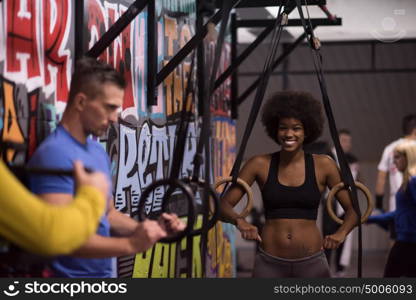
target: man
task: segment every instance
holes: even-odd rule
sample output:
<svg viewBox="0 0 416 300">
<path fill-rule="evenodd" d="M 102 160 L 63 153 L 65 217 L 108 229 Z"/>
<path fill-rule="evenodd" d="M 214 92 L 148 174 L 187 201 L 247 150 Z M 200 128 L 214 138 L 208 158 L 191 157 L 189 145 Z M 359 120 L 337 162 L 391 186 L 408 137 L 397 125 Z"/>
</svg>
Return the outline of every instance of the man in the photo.
<svg viewBox="0 0 416 300">
<path fill-rule="evenodd" d="M 61 122 L 57 128 L 39 147 L 34 154 L 29 163 L 31 167 L 60 168 L 65 169 L 69 168 L 74 160 L 81 160 L 86 167 L 105 173 L 110 182 L 110 161 L 101 144 L 88 137 L 92 135 L 98 137 L 104 134 L 111 123 L 116 122 L 118 118 L 118 112 L 123 102 L 125 82 L 122 76 L 108 64 L 102 63 L 92 58 L 82 58 L 77 64 L 72 78 L 68 101 Z M 52 275 L 58 277 L 93 277 L 106 278 L 113 276 L 111 257 L 129 255 L 145 251 L 161 238 L 167 236 L 167 232 L 174 233 L 184 228 L 184 224 L 174 215 L 163 214 L 158 221 L 146 221 L 139 223 L 116 210 L 109 194 L 106 214 L 102 216 L 97 233 L 88 239 L 86 243 L 69 256 L 60 257 L 51 264 Z M 74 183 L 71 177 L 31 176 L 30 181 L 30 188 L 47 202 L 59 205 L 65 205 L 73 201 Z M 114 236 L 110 236 L 110 231 Z"/>
<path fill-rule="evenodd" d="M 352 152 L 353 141 L 351 132 L 347 129 L 339 129 L 338 133 L 339 141 L 354 180 L 357 181 L 359 177 L 359 168 L 360 170 L 359 162 L 356 156 Z M 336 270 L 335 277 L 344 277 L 346 274 L 346 269 L 350 264 L 352 252 L 352 248 L 353 238 L 354 231 L 348 235 L 343 244 L 335 250 L 335 258 Z M 336 206 L 336 212 L 339 217 L 343 219 L 344 211 L 339 203 L 337 201 Z M 334 146 L 331 150 L 332 155 L 339 165 L 338 159 L 335 148 Z M 335 230 L 339 228 L 340 225 L 335 223 L 331 220 L 334 225 Z"/>
<path fill-rule="evenodd" d="M 387 173 L 389 174 L 389 181 L 390 187 L 388 211 L 395 211 L 395 195 L 397 191 L 402 183 L 402 175 L 397 169 L 393 161 L 393 151 L 396 146 L 400 143 L 407 140 L 412 141 L 416 143 L 416 114 L 409 114 L 404 117 L 402 121 L 402 128 L 404 137 L 397 139 L 399 140 L 394 141 L 385 147 L 380 161 L 378 167 L 378 172 L 376 184 L 376 207 L 382 210 L 383 206 L 383 199 Z"/>
</svg>

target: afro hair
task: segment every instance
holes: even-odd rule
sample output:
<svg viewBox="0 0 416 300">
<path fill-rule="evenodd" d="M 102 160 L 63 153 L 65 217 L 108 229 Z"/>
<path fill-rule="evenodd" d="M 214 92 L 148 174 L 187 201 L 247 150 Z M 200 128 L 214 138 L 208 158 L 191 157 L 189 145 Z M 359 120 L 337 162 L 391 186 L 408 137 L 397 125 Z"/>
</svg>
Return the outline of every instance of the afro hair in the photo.
<svg viewBox="0 0 416 300">
<path fill-rule="evenodd" d="M 294 118 L 300 120 L 304 126 L 305 136 L 304 144 L 309 144 L 315 141 L 321 134 L 323 129 L 324 121 L 321 103 L 313 97 L 310 93 L 297 91 L 283 91 L 273 94 L 264 105 L 262 111 L 262 123 L 264 126 L 269 137 L 278 143 L 277 136 L 278 127 L 279 123 L 282 118 Z"/>
</svg>

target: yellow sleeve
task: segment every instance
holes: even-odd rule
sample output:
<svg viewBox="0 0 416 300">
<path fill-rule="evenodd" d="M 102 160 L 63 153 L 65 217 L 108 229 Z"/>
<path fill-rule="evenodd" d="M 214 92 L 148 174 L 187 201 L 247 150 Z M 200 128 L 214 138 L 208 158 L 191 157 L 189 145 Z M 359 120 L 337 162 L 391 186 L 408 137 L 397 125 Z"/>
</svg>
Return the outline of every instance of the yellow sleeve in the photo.
<svg viewBox="0 0 416 300">
<path fill-rule="evenodd" d="M 13 243 L 31 252 L 46 255 L 68 254 L 79 247 L 86 241 L 89 236 L 95 232 L 100 218 L 104 211 L 105 205 L 105 200 L 103 195 L 95 188 L 91 186 L 81 186 L 77 191 L 75 199 L 71 204 L 64 206 L 55 206 L 46 203 L 32 194 L 12 175 L 3 162 L 0 161 L 0 236 Z"/>
</svg>

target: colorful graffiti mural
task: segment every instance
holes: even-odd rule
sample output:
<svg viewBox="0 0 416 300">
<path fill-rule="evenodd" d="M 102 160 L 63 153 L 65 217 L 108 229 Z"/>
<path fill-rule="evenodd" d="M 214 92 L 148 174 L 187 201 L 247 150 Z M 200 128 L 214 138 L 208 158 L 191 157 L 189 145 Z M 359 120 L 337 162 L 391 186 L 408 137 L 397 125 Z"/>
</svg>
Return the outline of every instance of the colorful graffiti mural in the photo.
<svg viewBox="0 0 416 300">
<path fill-rule="evenodd" d="M 2 140 L 9 140 L 28 144 L 28 150 L 20 156 L 14 152 L 8 152 L 8 160 L 26 161 L 42 139 L 54 129 L 60 119 L 66 103 L 74 61 L 75 29 L 73 22 L 76 12 L 72 0 L 38 0 L 3 0 L 0 4 L 0 135 Z M 115 208 L 136 219 L 140 196 L 145 188 L 154 181 L 169 176 L 186 81 L 191 65 L 189 56 L 157 88 L 158 104 L 154 106 L 146 106 L 147 40 L 147 13 L 145 9 L 115 40 L 99 57 L 117 68 L 125 77 L 127 85 L 120 123 L 111 127 L 102 143 L 111 157 Z M 227 224 L 218 223 L 208 234 L 206 259 L 201 250 L 201 236 L 186 238 L 175 244 L 158 244 L 147 252 L 118 259 L 118 277 L 187 277 L 201 277 L 204 269 L 208 277 L 231 277 L 235 275 L 234 228 Z M 158 69 L 162 68 L 195 33 L 195 1 L 187 0 L 156 0 L 158 39 Z M 215 92 L 211 109 L 213 113 L 211 146 L 212 152 L 212 179 L 228 174 L 231 169 L 235 152 L 235 124 L 230 118 L 228 80 Z M 126 10 L 133 0 L 84 0 L 84 27 L 82 43 L 85 51 L 92 47 Z M 184 177 L 192 174 L 194 157 L 199 136 L 200 123 L 195 111 L 197 104 L 186 108 L 195 114 L 190 123 L 180 175 Z M 228 66 L 230 49 L 227 42 L 221 58 L 220 73 Z M 161 209 L 161 202 L 154 196 L 145 209 L 155 211 Z M 213 43 L 206 45 L 208 58 L 212 54 Z M 196 229 L 201 226 L 203 216 L 199 214 Z"/>
</svg>

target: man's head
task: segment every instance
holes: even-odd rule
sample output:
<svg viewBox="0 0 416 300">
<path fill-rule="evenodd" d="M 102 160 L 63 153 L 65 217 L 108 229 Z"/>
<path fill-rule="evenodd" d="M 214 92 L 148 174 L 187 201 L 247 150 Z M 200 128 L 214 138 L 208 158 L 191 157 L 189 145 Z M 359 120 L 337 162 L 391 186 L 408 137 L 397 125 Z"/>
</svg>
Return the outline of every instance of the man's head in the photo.
<svg viewBox="0 0 416 300">
<path fill-rule="evenodd" d="M 342 129 L 338 131 L 338 134 L 340 142 L 341 147 L 345 153 L 349 153 L 351 151 L 352 147 L 352 139 L 351 132 L 347 129 Z"/>
<path fill-rule="evenodd" d="M 408 114 L 410 115 L 406 115 L 402 120 L 402 129 L 404 136 L 415 135 L 416 135 L 416 114 Z"/>
<path fill-rule="evenodd" d="M 98 61 L 94 58 L 84 57 L 77 61 L 74 73 L 72 77 L 67 107 L 67 111 L 78 114 L 81 127 L 86 135 L 92 134 L 96 136 L 101 136 L 107 129 L 110 124 L 117 121 L 119 108 L 122 106 L 124 95 L 124 89 L 126 84 L 121 74 L 108 64 Z M 67 118 L 71 118 L 70 114 Z"/>
</svg>

